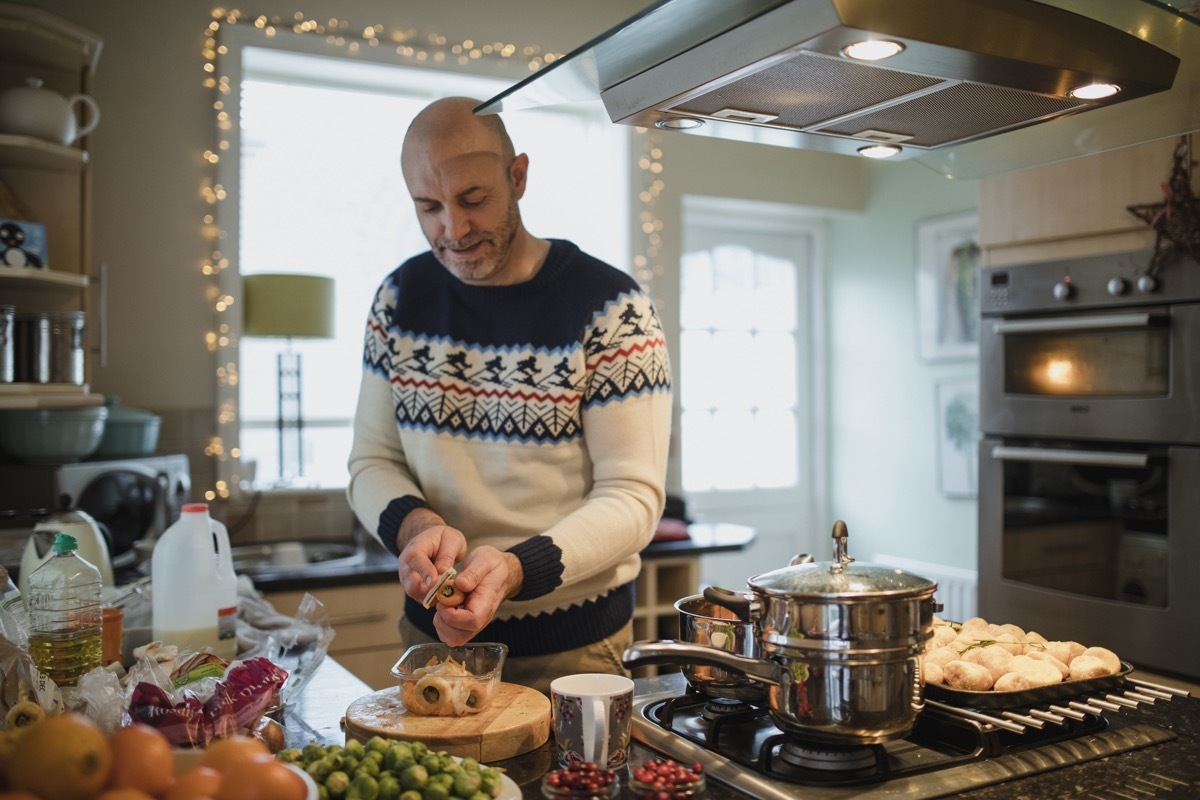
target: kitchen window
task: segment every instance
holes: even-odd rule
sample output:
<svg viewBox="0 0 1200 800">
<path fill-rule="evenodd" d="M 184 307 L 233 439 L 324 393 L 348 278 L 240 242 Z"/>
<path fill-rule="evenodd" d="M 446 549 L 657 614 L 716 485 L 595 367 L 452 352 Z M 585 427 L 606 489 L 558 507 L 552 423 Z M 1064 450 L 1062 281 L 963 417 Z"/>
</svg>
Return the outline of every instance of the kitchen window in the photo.
<svg viewBox="0 0 1200 800">
<path fill-rule="evenodd" d="M 336 280 L 336 336 L 330 340 L 240 339 L 236 366 L 236 400 L 242 483 L 253 473 L 256 487 L 344 487 L 361 364 L 363 328 L 374 292 L 381 280 L 404 259 L 429 248 L 420 231 L 398 164 L 402 139 L 411 117 L 432 99 L 455 94 L 488 99 L 513 82 L 453 70 L 404 67 L 278 49 L 278 36 L 268 48 L 232 42 L 231 96 L 241 98 L 232 121 L 237 127 L 236 152 L 222 157 L 222 184 L 229 189 L 237 219 L 222 221 L 226 251 L 237 254 L 236 267 L 244 274 L 276 272 L 328 275 Z M 625 269 L 629 262 L 629 130 L 611 124 L 600 108 L 557 107 L 506 114 L 504 119 L 518 152 L 530 153 L 530 185 L 520 207 L 526 227 L 537 236 L 571 239 L 587 252 Z M 289 347 L 302 358 L 303 465 L 292 463 L 290 445 L 279 458 L 277 354 Z"/>
</svg>

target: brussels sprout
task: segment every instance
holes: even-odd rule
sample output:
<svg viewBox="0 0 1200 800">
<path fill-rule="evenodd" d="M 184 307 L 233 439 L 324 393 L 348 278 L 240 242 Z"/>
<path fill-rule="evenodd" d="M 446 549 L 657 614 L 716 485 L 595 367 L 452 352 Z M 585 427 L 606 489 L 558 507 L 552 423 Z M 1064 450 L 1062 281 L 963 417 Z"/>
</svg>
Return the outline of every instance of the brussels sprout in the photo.
<svg viewBox="0 0 1200 800">
<path fill-rule="evenodd" d="M 345 796 L 351 783 L 350 778 L 346 772 L 339 770 L 330 773 L 324 782 L 324 786 L 328 790 L 330 797 L 336 800 Z"/>
<path fill-rule="evenodd" d="M 479 791 L 482 784 L 482 776 L 476 771 L 469 771 L 463 770 L 454 776 L 453 787 L 453 794 L 459 798 L 468 798 L 475 793 Z"/>
<path fill-rule="evenodd" d="M 381 753 L 385 753 L 391 746 L 392 742 L 384 737 L 376 735 L 370 738 L 366 744 L 367 751 L 375 751 Z"/>
<path fill-rule="evenodd" d="M 397 773 L 401 772 L 406 768 L 416 763 L 413 753 L 412 747 L 406 743 L 400 743 L 392 746 L 384 756 L 383 765 L 385 769 Z"/>
<path fill-rule="evenodd" d="M 302 748 L 302 755 L 306 763 L 310 763 L 324 758 L 327 753 L 327 749 L 314 742 L 311 742 Z"/>
<path fill-rule="evenodd" d="M 384 772 L 379 777 L 378 781 L 379 789 L 378 800 L 397 800 L 401 796 L 402 788 L 399 779 L 396 775 L 389 772 Z"/>
<path fill-rule="evenodd" d="M 364 744 L 357 740 L 349 740 L 345 746 L 345 752 L 350 755 L 360 759 L 366 754 L 366 748 Z"/>
<path fill-rule="evenodd" d="M 381 773 L 380 761 L 369 758 L 364 758 L 354 771 L 354 775 L 367 775 L 377 779 Z"/>
<path fill-rule="evenodd" d="M 333 770 L 329 762 L 324 758 L 320 758 L 309 763 L 304 769 L 314 781 L 318 783 L 323 783 Z"/>
<path fill-rule="evenodd" d="M 377 780 L 370 775 L 360 774 L 354 778 L 346 795 L 346 800 L 377 800 L 379 789 Z"/>
<path fill-rule="evenodd" d="M 439 783 L 430 783 L 421 791 L 422 800 L 449 800 L 450 796 L 450 792 L 449 787 Z"/>
<path fill-rule="evenodd" d="M 429 778 L 428 770 L 420 764 L 414 764 L 403 770 L 399 776 L 401 784 L 405 789 L 410 789 L 421 790 L 427 785 Z"/>
<path fill-rule="evenodd" d="M 399 800 L 423 800 L 420 792 L 416 790 L 405 790 L 400 796 Z"/>
</svg>

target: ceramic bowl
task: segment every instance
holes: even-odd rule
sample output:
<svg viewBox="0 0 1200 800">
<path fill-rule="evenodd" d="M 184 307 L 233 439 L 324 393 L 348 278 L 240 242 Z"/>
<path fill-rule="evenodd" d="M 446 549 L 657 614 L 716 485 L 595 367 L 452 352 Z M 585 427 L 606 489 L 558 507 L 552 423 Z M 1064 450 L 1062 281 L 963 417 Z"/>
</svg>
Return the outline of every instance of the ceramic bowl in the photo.
<svg viewBox="0 0 1200 800">
<path fill-rule="evenodd" d="M 407 649 L 391 671 L 400 683 L 401 700 L 408 711 L 415 714 L 431 716 L 460 716 L 481 711 L 488 706 L 499 687 L 507 646 L 499 643 L 478 643 L 455 647 L 437 643 L 415 645 Z"/>
<path fill-rule="evenodd" d="M 97 449 L 103 437 L 108 410 L 102 406 L 73 408 L 8 409 L 0 411 L 0 448 L 7 454 L 27 463 L 40 464 L 57 464 L 79 461 L 93 454 Z"/>
</svg>

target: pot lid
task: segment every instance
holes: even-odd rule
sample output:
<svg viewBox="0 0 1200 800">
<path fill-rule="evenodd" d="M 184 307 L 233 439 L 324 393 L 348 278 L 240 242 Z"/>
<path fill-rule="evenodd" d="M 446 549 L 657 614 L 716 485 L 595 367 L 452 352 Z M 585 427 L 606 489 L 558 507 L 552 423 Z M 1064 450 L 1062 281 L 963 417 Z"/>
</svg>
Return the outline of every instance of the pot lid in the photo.
<svg viewBox="0 0 1200 800">
<path fill-rule="evenodd" d="M 835 557 L 833 561 L 795 564 L 751 578 L 747 583 L 753 590 L 770 595 L 833 598 L 845 598 L 857 596 L 912 596 L 932 593 L 936 588 L 936 581 L 895 568 L 856 562 L 846 552 L 848 533 L 845 523 L 839 519 L 834 525 L 832 535 L 835 542 Z"/>
</svg>

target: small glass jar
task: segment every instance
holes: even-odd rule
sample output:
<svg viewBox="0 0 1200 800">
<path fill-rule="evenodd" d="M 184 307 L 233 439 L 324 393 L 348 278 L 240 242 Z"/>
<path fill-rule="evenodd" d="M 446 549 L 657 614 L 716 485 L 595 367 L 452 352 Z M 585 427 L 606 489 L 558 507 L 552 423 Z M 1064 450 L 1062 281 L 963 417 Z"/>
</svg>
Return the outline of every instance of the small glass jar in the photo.
<svg viewBox="0 0 1200 800">
<path fill-rule="evenodd" d="M 615 771 L 602 768 L 591 762 L 583 764 L 576 764 L 563 768 L 552 770 L 544 776 L 541 787 L 541 795 L 548 800 L 606 800 L 619 796 L 621 786 Z"/>
<path fill-rule="evenodd" d="M 638 800 L 676 800 L 684 798 L 698 798 L 704 796 L 706 788 L 706 776 L 698 766 L 687 767 L 672 761 L 656 759 L 644 762 L 638 767 L 632 769 L 629 783 L 630 795 Z"/>
</svg>

